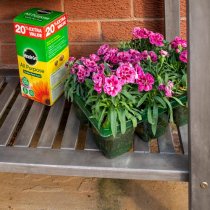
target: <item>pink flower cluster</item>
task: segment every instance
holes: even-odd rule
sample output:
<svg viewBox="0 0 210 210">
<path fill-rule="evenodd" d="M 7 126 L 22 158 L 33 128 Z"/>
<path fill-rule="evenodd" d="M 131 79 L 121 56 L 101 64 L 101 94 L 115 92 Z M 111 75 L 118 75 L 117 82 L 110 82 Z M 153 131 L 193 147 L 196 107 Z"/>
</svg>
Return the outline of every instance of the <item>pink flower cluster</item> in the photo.
<svg viewBox="0 0 210 210">
<path fill-rule="evenodd" d="M 187 44 L 186 40 L 185 40 L 180 37 L 176 36 L 175 38 L 171 43 L 171 47 L 174 49 L 181 48 L 179 47 L 183 48 L 187 48 Z"/>
<path fill-rule="evenodd" d="M 132 35 L 133 33 L 133 38 L 136 39 L 149 39 L 150 43 L 155 46 L 160 47 L 164 46 L 164 39 L 163 35 L 159 33 L 155 33 L 146 29 L 146 28 L 135 27 L 133 30 Z"/>
<path fill-rule="evenodd" d="M 158 90 L 163 91 L 164 91 L 166 97 L 172 97 L 173 91 L 172 90 L 174 86 L 173 82 L 172 81 L 168 81 L 167 85 L 161 84 L 160 86 L 159 84 Z"/>
<path fill-rule="evenodd" d="M 115 97 L 120 91 L 121 93 L 122 87 L 122 85 L 118 77 L 114 75 L 109 76 L 111 77 L 107 77 L 105 78 L 104 91 L 105 93 L 113 97 Z"/>
<path fill-rule="evenodd" d="M 151 61 L 155 63 L 156 61 L 157 63 L 158 58 L 157 54 L 153 51 L 149 51 L 145 50 L 141 53 L 141 60 L 146 60 L 150 59 Z"/>
<path fill-rule="evenodd" d="M 104 60 L 106 62 L 112 64 L 110 65 L 115 65 L 121 63 L 121 62 L 125 63 L 128 62 L 134 64 L 140 62 L 142 57 L 140 52 L 136 50 L 132 49 L 131 49 L 127 51 L 119 52 L 120 51 L 116 48 L 111 48 L 109 45 L 105 44 L 98 49 L 97 54 L 97 60 L 94 59 L 94 61 L 98 62 L 98 59 Z"/>
<path fill-rule="evenodd" d="M 154 82 L 154 77 L 149 73 L 144 73 L 146 74 L 142 73 L 144 74 L 139 75 L 138 80 L 137 78 L 138 89 L 140 92 L 144 91 L 148 91 L 152 90 Z"/>
<path fill-rule="evenodd" d="M 180 54 L 179 57 L 180 61 L 184 62 L 182 63 L 187 63 L 188 59 L 187 61 L 187 52 L 186 47 L 187 49 L 187 44 L 186 40 L 185 40 L 180 37 L 176 36 L 174 40 L 171 43 L 171 48 L 175 50 L 177 54 L 178 53 Z"/>
<path fill-rule="evenodd" d="M 185 50 L 181 52 L 179 57 L 180 61 L 184 62 L 182 63 L 187 63 L 188 62 L 187 55 L 187 50 Z"/>
</svg>

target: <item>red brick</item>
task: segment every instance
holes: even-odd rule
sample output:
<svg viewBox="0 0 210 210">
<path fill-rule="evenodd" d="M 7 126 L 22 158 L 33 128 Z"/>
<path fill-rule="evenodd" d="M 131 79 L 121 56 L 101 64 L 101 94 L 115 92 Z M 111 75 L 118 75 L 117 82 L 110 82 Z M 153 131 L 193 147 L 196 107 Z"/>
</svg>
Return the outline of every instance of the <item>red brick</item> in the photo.
<svg viewBox="0 0 210 210">
<path fill-rule="evenodd" d="M 111 18 L 127 18 L 131 16 L 131 7 L 130 0 L 79 0 L 65 0 L 65 10 L 71 19 L 84 19 Z"/>
<path fill-rule="evenodd" d="M 16 46 L 14 45 L 2 45 L 1 48 L 1 60 L 2 64 L 17 64 Z"/>
<path fill-rule="evenodd" d="M 70 45 L 70 56 L 74 56 L 74 57 L 78 58 L 82 56 L 87 56 L 92 53 L 95 53 L 99 47 L 99 45 Z"/>
<path fill-rule="evenodd" d="M 30 8 L 36 7 L 41 8 L 55 10 L 61 11 L 61 4 L 60 0 L 21 0 L 23 1 L 15 0 L 11 0 L 13 1 L 7 0 L 1 0 L 0 3 L 0 20 L 12 19 L 17 15 L 22 12 Z"/>
<path fill-rule="evenodd" d="M 180 16 L 182 17 L 186 17 L 186 0 L 180 0 Z"/>
<path fill-rule="evenodd" d="M 133 28 L 137 26 L 140 27 L 144 27 L 155 32 L 165 33 L 164 32 L 164 22 L 162 21 L 156 20 L 158 21 L 127 21 L 109 22 L 102 22 L 102 32 L 103 40 L 106 41 L 117 41 L 128 40 L 132 38 L 132 32 Z"/>
<path fill-rule="evenodd" d="M 100 36 L 98 24 L 97 22 L 70 22 L 68 26 L 69 26 L 69 40 L 72 41 L 77 41 L 81 42 L 84 41 L 98 41 L 100 40 Z"/>
<path fill-rule="evenodd" d="M 187 25 L 185 20 L 182 20 L 180 24 L 181 32 L 181 37 L 185 39 L 187 39 Z"/>
<path fill-rule="evenodd" d="M 135 17 L 139 17 L 144 18 L 142 17 L 149 18 L 160 18 L 164 17 L 164 1 L 162 0 L 134 0 L 134 15 Z"/>
<path fill-rule="evenodd" d="M 0 26 L 0 43 L 10 42 L 14 42 L 15 41 L 14 39 L 14 35 L 13 24 L 11 23 L 1 23 Z"/>
</svg>

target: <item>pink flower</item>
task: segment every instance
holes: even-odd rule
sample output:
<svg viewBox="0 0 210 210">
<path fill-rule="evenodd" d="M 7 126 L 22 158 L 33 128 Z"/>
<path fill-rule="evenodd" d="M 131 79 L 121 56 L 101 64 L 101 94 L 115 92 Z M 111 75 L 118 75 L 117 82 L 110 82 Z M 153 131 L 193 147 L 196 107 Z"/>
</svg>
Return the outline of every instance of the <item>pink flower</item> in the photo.
<svg viewBox="0 0 210 210">
<path fill-rule="evenodd" d="M 171 46 L 173 49 L 180 48 L 187 48 L 187 44 L 186 40 L 185 40 L 180 37 L 176 36 L 174 40 L 171 42 Z"/>
<path fill-rule="evenodd" d="M 160 50 L 160 55 L 163 57 L 168 57 L 169 55 L 169 53 L 168 52 L 164 50 Z"/>
<path fill-rule="evenodd" d="M 149 37 L 150 43 L 155 45 L 156 46 L 160 47 L 164 45 L 163 43 L 164 39 L 163 35 L 159 33 L 150 33 Z"/>
<path fill-rule="evenodd" d="M 187 63 L 188 62 L 187 57 L 187 50 L 183 50 L 185 51 L 182 51 L 179 57 L 180 61 L 184 62 L 182 63 Z"/>
<path fill-rule="evenodd" d="M 116 73 L 116 74 L 120 80 L 122 85 L 126 84 L 127 83 L 133 83 L 135 82 L 135 78 L 136 72 L 132 65 L 128 63 L 124 63 L 126 64 L 122 64 L 117 68 Z"/>
<path fill-rule="evenodd" d="M 101 59 L 100 58 L 99 56 L 95 54 L 92 54 L 89 56 L 90 60 L 91 60 L 95 62 L 97 62 Z"/>
<path fill-rule="evenodd" d="M 78 80 L 80 83 L 83 83 L 86 77 L 87 77 L 91 74 L 87 71 L 86 71 L 85 67 L 82 65 L 78 65 L 78 70 L 77 74 Z"/>
<path fill-rule="evenodd" d="M 103 45 L 101 45 L 98 50 L 97 53 L 99 56 L 105 55 L 106 53 L 109 49 L 110 48 L 109 45 L 105 44 Z"/>
<path fill-rule="evenodd" d="M 136 39 L 141 39 L 144 38 L 142 39 L 148 38 L 148 37 L 150 33 L 150 31 L 149 31 L 145 28 L 135 27 L 133 30 L 132 35 L 133 33 L 133 38 Z"/>
<path fill-rule="evenodd" d="M 105 67 L 103 63 L 99 65 L 97 71 L 98 73 L 103 74 L 105 69 Z"/>
<path fill-rule="evenodd" d="M 137 64 L 135 66 L 136 75 L 135 79 L 137 79 L 144 74 L 144 72 L 141 66 Z"/>
<path fill-rule="evenodd" d="M 161 84 L 158 86 L 158 90 L 163 91 L 165 90 L 165 85 L 163 84 Z"/>
<path fill-rule="evenodd" d="M 71 63 L 75 61 L 77 59 L 74 57 L 69 57 L 69 60 L 67 60 Z"/>
<path fill-rule="evenodd" d="M 141 53 L 139 51 L 132 49 L 131 49 L 128 51 L 130 55 L 130 62 L 132 63 L 136 63 L 140 61 L 141 59 Z"/>
<path fill-rule="evenodd" d="M 83 64 L 87 67 L 90 72 L 95 72 L 97 69 L 97 63 L 95 61 L 88 59 L 83 59 Z"/>
<path fill-rule="evenodd" d="M 147 59 L 149 54 L 147 50 L 143 50 L 145 51 L 141 52 L 141 58 L 142 60 L 146 60 Z"/>
<path fill-rule="evenodd" d="M 120 81 L 117 76 L 113 75 L 112 76 L 105 78 L 104 91 L 107 94 L 113 97 L 115 97 L 120 91 L 121 93 L 122 87 L 122 86 L 120 82 Z"/>
<path fill-rule="evenodd" d="M 94 74 L 92 78 L 94 83 L 94 90 L 98 92 L 100 94 L 102 92 L 102 88 L 104 83 L 104 80 L 105 76 L 104 75 L 100 73 L 95 73 L 97 74 Z"/>
<path fill-rule="evenodd" d="M 144 74 L 140 75 L 137 81 L 138 86 L 138 90 L 141 92 L 144 91 L 148 91 L 152 90 L 154 82 L 154 77 L 149 73 Z"/>
<path fill-rule="evenodd" d="M 117 57 L 119 62 L 129 62 L 131 57 L 132 56 L 128 53 L 130 52 L 123 51 L 125 52 L 118 52 Z"/>
<path fill-rule="evenodd" d="M 167 84 L 168 85 L 161 84 L 159 85 L 158 90 L 163 91 L 164 91 L 166 97 L 172 97 L 173 92 L 172 89 L 174 86 L 173 82 L 169 80 Z"/>
<path fill-rule="evenodd" d="M 112 48 L 108 50 L 104 57 L 104 60 L 107 62 L 112 62 L 113 64 L 117 64 L 118 62 L 118 56 L 117 58 L 118 49 L 116 48 Z"/>
<path fill-rule="evenodd" d="M 151 57 L 152 62 L 157 62 L 158 56 L 157 58 L 157 54 L 153 51 L 150 51 L 149 53 L 150 59 Z"/>
<path fill-rule="evenodd" d="M 172 97 L 172 94 L 173 92 L 170 87 L 166 86 L 165 89 L 165 96 L 168 97 Z"/>
</svg>

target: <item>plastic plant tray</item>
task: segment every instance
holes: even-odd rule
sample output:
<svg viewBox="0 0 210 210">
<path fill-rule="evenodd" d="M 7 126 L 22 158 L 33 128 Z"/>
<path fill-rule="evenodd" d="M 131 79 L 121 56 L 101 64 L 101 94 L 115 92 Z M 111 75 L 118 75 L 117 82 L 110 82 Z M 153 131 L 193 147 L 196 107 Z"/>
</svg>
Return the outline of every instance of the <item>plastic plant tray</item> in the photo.
<svg viewBox="0 0 210 210">
<path fill-rule="evenodd" d="M 75 95 L 74 97 L 74 101 L 79 107 L 83 112 L 85 115 L 89 120 L 92 125 L 100 135 L 100 136 L 105 137 L 113 136 L 112 135 L 111 127 L 110 129 L 109 127 L 105 128 L 101 127 L 100 129 L 98 126 L 98 121 L 94 118 L 92 116 L 90 112 L 86 106 L 85 107 L 85 103 L 79 96 Z M 143 112 L 142 110 L 142 120 L 137 122 L 139 123 L 138 124 L 147 120 L 147 116 L 146 111 L 145 109 Z M 185 95 L 178 97 L 180 99 L 182 103 L 186 103 L 187 101 L 187 96 Z M 132 127 L 133 127 L 131 119 L 126 122 L 126 128 L 128 129 Z M 179 104 L 176 100 L 172 100 L 171 102 L 172 108 L 179 106 Z M 159 109 L 159 115 L 167 111 L 167 109 Z M 118 125 L 117 128 L 117 133 L 120 133 L 120 125 Z"/>
</svg>

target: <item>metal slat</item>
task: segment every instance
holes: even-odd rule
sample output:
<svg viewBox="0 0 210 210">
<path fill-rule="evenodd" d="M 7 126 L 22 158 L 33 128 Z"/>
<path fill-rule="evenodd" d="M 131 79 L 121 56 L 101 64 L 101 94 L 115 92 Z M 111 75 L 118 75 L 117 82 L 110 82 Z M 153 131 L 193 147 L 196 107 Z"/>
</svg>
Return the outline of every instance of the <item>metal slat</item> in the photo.
<svg viewBox="0 0 210 210">
<path fill-rule="evenodd" d="M 63 96 L 51 107 L 43 129 L 38 143 L 38 148 L 51 148 L 53 144 L 55 138 L 59 127 L 65 103 L 65 100 Z"/>
<path fill-rule="evenodd" d="M 70 113 L 69 113 L 67 122 L 64 133 L 61 145 L 61 149 L 75 149 L 77 144 L 78 137 L 80 125 L 80 122 L 78 118 L 76 117 L 75 112 L 75 108 L 73 104 L 72 103 L 71 108 Z"/>
<path fill-rule="evenodd" d="M 85 150 L 98 151 L 99 151 L 99 150 L 94 140 L 93 134 L 91 129 L 89 128 L 88 127 L 87 132 L 85 146 Z"/>
<path fill-rule="evenodd" d="M 112 178 L 154 180 L 171 180 L 188 181 L 188 159 L 186 155 L 170 154 L 172 155 L 162 154 L 154 154 L 146 153 L 148 154 L 136 153 L 127 153 L 116 158 L 112 159 L 108 159 L 102 155 L 100 151 L 94 151 L 68 150 L 25 148 L 15 148 L 7 147 L 1 148 L 0 146 L 0 168 L 2 172 L 16 172 L 27 173 L 42 174 L 55 175 L 72 176 L 95 177 Z"/>
<path fill-rule="evenodd" d="M 29 146 L 37 128 L 42 116 L 45 106 L 39 103 L 35 102 L 33 102 L 33 104 L 27 117 L 22 128 L 19 133 L 14 144 L 14 146 L 21 147 L 27 147 Z"/>
<path fill-rule="evenodd" d="M 8 81 L 8 83 L 2 92 L 0 96 L 0 119 L 3 114 L 5 110 L 15 93 L 16 89 L 17 86 L 19 81 L 18 78 L 10 78 Z"/>
<path fill-rule="evenodd" d="M 0 77 L 0 89 L 2 87 L 5 81 L 5 77 Z"/>
<path fill-rule="evenodd" d="M 188 125 L 183 125 L 185 126 L 182 126 L 178 128 L 180 139 L 181 140 L 185 156 L 186 155 L 188 155 Z"/>
<path fill-rule="evenodd" d="M 145 142 L 138 137 L 138 135 L 135 135 L 134 138 L 134 152 L 141 153 L 149 153 L 149 142 Z"/>
<path fill-rule="evenodd" d="M 170 125 L 167 128 L 167 129 L 166 133 L 162 136 L 158 138 L 158 142 L 159 148 L 160 153 L 175 153 L 174 146 L 173 147 L 173 142 L 172 131 Z"/>
<path fill-rule="evenodd" d="M 168 41 L 172 41 L 172 38 L 173 40 L 175 36 L 179 36 L 180 32 L 180 0 L 165 0 L 165 28 L 166 38 Z"/>
<path fill-rule="evenodd" d="M 9 113 L 2 126 L 0 130 L 0 146 L 4 146 L 7 145 L 10 140 L 23 113 L 27 105 L 28 99 L 24 98 L 20 95 L 19 94 Z"/>
</svg>

